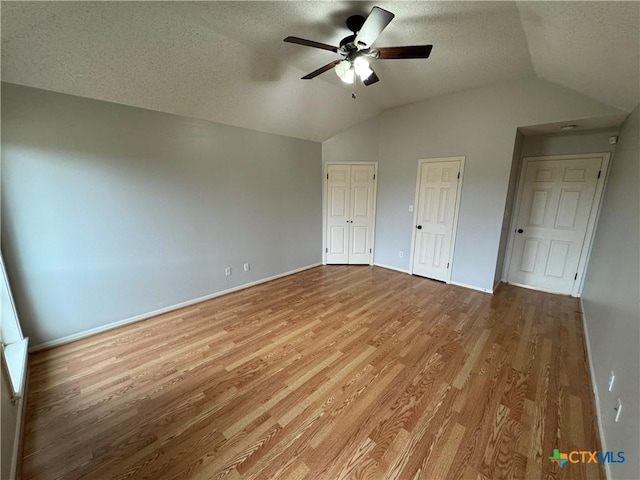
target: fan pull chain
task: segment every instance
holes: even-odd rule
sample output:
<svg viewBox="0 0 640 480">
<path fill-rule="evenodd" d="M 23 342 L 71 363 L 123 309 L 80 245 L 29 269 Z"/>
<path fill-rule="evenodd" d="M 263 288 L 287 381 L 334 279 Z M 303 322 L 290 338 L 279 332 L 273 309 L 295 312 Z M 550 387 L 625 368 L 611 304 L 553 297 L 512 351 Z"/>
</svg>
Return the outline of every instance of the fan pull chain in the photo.
<svg viewBox="0 0 640 480">
<path fill-rule="evenodd" d="M 354 80 L 352 84 L 352 93 L 351 98 L 354 100 L 356 100 L 356 88 L 357 78 L 354 78 Z"/>
</svg>

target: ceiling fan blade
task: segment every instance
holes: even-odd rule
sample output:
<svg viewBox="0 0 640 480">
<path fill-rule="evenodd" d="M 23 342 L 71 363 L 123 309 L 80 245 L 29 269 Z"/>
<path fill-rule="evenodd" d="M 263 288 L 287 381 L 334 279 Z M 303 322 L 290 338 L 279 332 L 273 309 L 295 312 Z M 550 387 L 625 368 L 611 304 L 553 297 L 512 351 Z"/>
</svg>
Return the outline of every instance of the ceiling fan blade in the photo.
<svg viewBox="0 0 640 480">
<path fill-rule="evenodd" d="M 363 85 L 368 86 L 378 82 L 380 80 L 374 71 L 368 78 L 363 81 Z"/>
<path fill-rule="evenodd" d="M 407 46 L 385 47 L 374 49 L 378 52 L 376 58 L 381 59 L 401 59 L 424 58 L 429 58 L 433 45 L 418 45 L 416 46 Z"/>
<path fill-rule="evenodd" d="M 302 77 L 302 79 L 312 79 L 321 74 L 331 69 L 336 66 L 336 65 L 342 61 L 342 59 L 340 59 L 332 62 Z"/>
<path fill-rule="evenodd" d="M 395 15 L 388 11 L 378 7 L 373 7 L 369 15 L 356 36 L 354 43 L 357 47 L 360 50 L 369 48 L 375 41 L 383 30 L 388 25 Z"/>
<path fill-rule="evenodd" d="M 285 42 L 297 44 L 305 46 L 328 50 L 333 52 L 337 52 L 338 48 L 330 45 L 301 38 L 292 36 L 289 36 L 284 39 Z"/>
</svg>

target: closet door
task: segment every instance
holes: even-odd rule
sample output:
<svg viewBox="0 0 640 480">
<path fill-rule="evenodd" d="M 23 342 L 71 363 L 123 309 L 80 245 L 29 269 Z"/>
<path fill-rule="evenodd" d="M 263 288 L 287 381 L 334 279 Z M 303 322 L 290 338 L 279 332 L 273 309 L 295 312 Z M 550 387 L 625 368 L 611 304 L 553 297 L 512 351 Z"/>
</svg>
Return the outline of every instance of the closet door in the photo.
<svg viewBox="0 0 640 480">
<path fill-rule="evenodd" d="M 375 171 L 373 165 L 352 165 L 351 170 L 349 241 L 349 264 L 370 264 L 372 257 L 374 214 L 374 175 Z"/>
<path fill-rule="evenodd" d="M 351 165 L 327 165 L 327 172 L 328 176 L 327 207 L 327 263 L 336 264 L 344 264 L 349 263 L 350 202 L 351 170 Z"/>
<path fill-rule="evenodd" d="M 327 169 L 327 240 L 327 264 L 370 264 L 372 259 L 375 195 L 375 165 L 328 164 Z"/>
</svg>

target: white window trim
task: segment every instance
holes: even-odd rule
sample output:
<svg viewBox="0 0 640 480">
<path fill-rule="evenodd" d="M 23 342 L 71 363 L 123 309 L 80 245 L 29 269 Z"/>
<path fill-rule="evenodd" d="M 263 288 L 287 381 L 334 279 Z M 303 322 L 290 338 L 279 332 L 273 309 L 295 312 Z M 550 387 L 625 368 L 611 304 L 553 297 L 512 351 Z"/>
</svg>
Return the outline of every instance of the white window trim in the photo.
<svg viewBox="0 0 640 480">
<path fill-rule="evenodd" d="M 0 255 L 1 276 L 0 276 L 2 305 L 0 310 L 1 320 L 1 325 L 0 336 L 2 351 L 2 363 L 8 374 L 12 390 L 12 400 L 15 401 L 23 396 L 25 388 L 28 352 L 28 338 L 24 337 L 19 323 L 4 264 Z"/>
</svg>

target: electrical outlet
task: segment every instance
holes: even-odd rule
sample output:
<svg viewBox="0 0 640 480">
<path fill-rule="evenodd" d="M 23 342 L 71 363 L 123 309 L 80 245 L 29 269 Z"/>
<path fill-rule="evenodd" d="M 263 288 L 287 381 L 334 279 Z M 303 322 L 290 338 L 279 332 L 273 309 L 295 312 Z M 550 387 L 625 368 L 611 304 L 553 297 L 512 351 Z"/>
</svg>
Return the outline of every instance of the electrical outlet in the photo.
<svg viewBox="0 0 640 480">
<path fill-rule="evenodd" d="M 615 375 L 613 371 L 611 371 L 608 387 L 608 390 L 611 392 L 613 388 L 615 377 Z"/>
<path fill-rule="evenodd" d="M 619 420 L 622 408 L 622 404 L 620 399 L 618 397 L 618 407 L 613 409 L 616 411 L 615 420 L 615 422 L 618 422 Z"/>
<path fill-rule="evenodd" d="M 244 263 L 244 272 L 246 272 L 250 271 L 250 264 L 248 263 Z"/>
<path fill-rule="evenodd" d="M 414 207 L 413 205 L 409 205 L 408 211 L 411 213 L 414 211 Z"/>
<path fill-rule="evenodd" d="M 399 257 L 402 258 L 404 257 L 404 255 L 403 251 L 400 251 L 399 253 Z"/>
<path fill-rule="evenodd" d="M 225 276 L 227 276 L 227 277 L 232 275 L 232 271 L 231 267 L 226 267 L 225 270 Z"/>
</svg>

